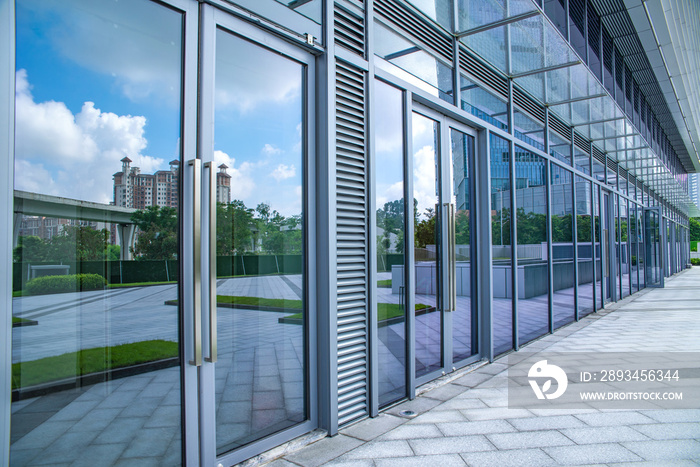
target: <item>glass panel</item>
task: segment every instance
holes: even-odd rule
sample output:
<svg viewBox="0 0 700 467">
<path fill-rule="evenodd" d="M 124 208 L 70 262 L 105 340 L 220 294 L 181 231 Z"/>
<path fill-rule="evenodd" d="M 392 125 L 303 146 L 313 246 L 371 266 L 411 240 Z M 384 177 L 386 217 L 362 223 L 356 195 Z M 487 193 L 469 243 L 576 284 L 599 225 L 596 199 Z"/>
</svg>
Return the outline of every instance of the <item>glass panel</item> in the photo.
<svg viewBox="0 0 700 467">
<path fill-rule="evenodd" d="M 587 11 L 588 27 L 588 64 L 591 70 L 598 79 L 602 81 L 601 68 L 600 23 L 600 19 L 589 3 Z"/>
<path fill-rule="evenodd" d="M 445 28 L 449 32 L 453 32 L 452 19 L 453 13 L 452 0 L 408 0 L 412 4 L 428 17 Z"/>
<path fill-rule="evenodd" d="M 645 250 L 644 223 L 644 211 L 642 205 L 637 205 L 636 232 L 636 239 L 638 246 L 638 252 L 637 256 L 639 264 L 638 268 L 639 282 L 639 290 L 645 288 L 645 270 L 646 272 L 645 263 L 646 259 Z"/>
<path fill-rule="evenodd" d="M 305 1 L 293 0 L 275 0 L 279 2 L 319 24 L 322 22 L 322 0 L 309 0 Z"/>
<path fill-rule="evenodd" d="M 637 209 L 635 203 L 631 202 L 629 212 L 629 222 L 630 254 L 630 278 L 631 292 L 633 293 L 639 290 L 639 279 L 638 275 L 639 251 L 637 224 Z"/>
<path fill-rule="evenodd" d="M 576 202 L 576 219 L 578 258 L 578 304 L 579 318 L 594 311 L 594 263 L 593 259 L 594 249 L 592 230 L 592 208 L 591 183 L 577 175 L 575 178 Z"/>
<path fill-rule="evenodd" d="M 563 37 L 567 38 L 567 27 L 568 23 L 566 13 L 565 0 L 544 0 L 544 11 L 562 35 Z"/>
<path fill-rule="evenodd" d="M 180 164 L 183 15 L 149 1 L 95 2 L 74 1 L 38 2 L 19 0 L 17 6 L 16 92 L 15 215 L 21 227 L 15 234 L 12 312 L 12 401 L 10 465 L 113 465 L 140 462 L 158 465 L 181 464 L 181 416 L 178 284 L 179 168 Z M 32 207 L 20 200 L 33 198 Z"/>
<path fill-rule="evenodd" d="M 595 158 L 592 158 L 593 162 L 593 178 L 601 183 L 605 183 L 605 166 Z"/>
<path fill-rule="evenodd" d="M 452 68 L 416 46 L 411 42 L 398 35 L 380 23 L 375 21 L 374 25 L 375 39 L 375 54 L 383 58 L 408 73 L 406 77 L 400 76 L 445 101 L 453 103 L 453 85 Z M 416 83 L 416 78 L 421 81 Z"/>
<path fill-rule="evenodd" d="M 614 267 L 613 271 L 614 287 L 616 287 L 618 300 L 622 295 L 621 289 L 622 273 L 622 260 L 620 239 L 621 233 L 619 217 L 619 195 L 612 193 L 613 205 L 613 221 L 614 235 L 612 251 L 614 255 L 612 259 Z"/>
<path fill-rule="evenodd" d="M 550 137 L 550 155 L 554 156 L 557 159 L 566 163 L 570 166 L 572 164 L 571 151 L 571 142 L 559 136 L 555 133 L 550 131 L 549 133 Z"/>
<path fill-rule="evenodd" d="M 461 108 L 481 119 L 488 122 L 501 129 L 508 131 L 508 110 L 507 103 L 476 83 L 470 80 L 462 73 L 460 92 Z"/>
<path fill-rule="evenodd" d="M 544 125 L 525 114 L 516 107 L 514 110 L 514 123 L 515 137 L 522 141 L 527 143 L 543 151 L 545 150 L 544 141 Z"/>
<path fill-rule="evenodd" d="M 531 11 L 536 8 L 531 0 L 458 0 L 458 13 L 459 25 L 458 30 L 463 31 L 504 19 L 509 16 L 517 15 Z"/>
<path fill-rule="evenodd" d="M 611 215 L 610 196 L 607 192 L 603 192 L 601 206 L 601 213 L 602 227 L 601 240 L 603 260 L 603 293 L 604 301 L 607 302 L 612 299 L 612 288 L 616 286 L 613 275 L 615 270 L 611 267 L 614 263 L 614 245 L 611 244 L 610 237 L 610 229 L 614 227 L 614 220 L 611 226 Z"/>
<path fill-rule="evenodd" d="M 453 326 L 453 362 L 457 362 L 478 352 L 476 308 L 472 306 L 471 242 L 472 222 L 473 217 L 471 207 L 471 169 L 474 156 L 474 138 L 451 128 L 451 154 L 453 178 L 453 192 L 451 201 L 455 206 L 455 221 L 456 289 L 457 299 L 456 308 L 452 314 Z"/>
<path fill-rule="evenodd" d="M 509 142 L 491 133 L 490 138 L 490 170 L 491 174 L 490 189 L 492 244 L 493 321 L 493 341 L 494 353 L 497 355 L 513 349 L 512 264 L 511 230 L 510 173 L 511 168 L 509 150 Z"/>
<path fill-rule="evenodd" d="M 574 320 L 574 269 L 573 212 L 573 173 L 552 163 L 551 168 L 551 215 L 553 286 L 553 307 L 554 327 L 557 328 Z"/>
<path fill-rule="evenodd" d="M 380 81 L 375 80 L 375 110 L 380 114 L 376 120 L 375 165 L 376 202 L 375 207 L 377 230 L 377 259 L 376 266 L 377 292 L 379 405 L 384 406 L 406 396 L 406 357 L 405 228 L 404 177 L 403 92 Z"/>
<path fill-rule="evenodd" d="M 586 55 L 585 26 L 585 0 L 570 0 L 569 7 L 569 22 L 570 40 L 571 44 L 581 58 L 585 61 Z"/>
<path fill-rule="evenodd" d="M 585 152 L 581 150 L 576 146 L 574 144 L 574 157 L 575 167 L 579 170 L 586 174 L 591 175 L 590 165 L 590 161 L 591 157 Z"/>
<path fill-rule="evenodd" d="M 218 175 L 228 187 L 217 199 L 217 267 L 218 361 L 216 365 L 216 391 L 217 453 L 221 454 L 306 420 L 306 283 L 304 275 L 305 249 L 305 221 L 303 207 L 304 139 L 304 65 L 218 29 L 216 33 L 215 120 L 214 159 L 221 171 Z"/>
<path fill-rule="evenodd" d="M 517 146 L 515 153 L 517 233 L 518 301 L 518 328 L 519 344 L 523 344 L 548 332 L 549 328 L 549 277 L 547 248 L 546 195 L 546 159 Z"/>
<path fill-rule="evenodd" d="M 595 267 L 596 273 L 596 295 L 598 299 L 596 302 L 596 309 L 602 308 L 604 301 L 604 292 L 603 287 L 604 281 L 603 276 L 602 257 L 603 253 L 602 234 L 601 204 L 599 184 L 592 184 L 594 223 L 594 241 L 595 259 L 596 263 Z"/>
<path fill-rule="evenodd" d="M 435 121 L 417 113 L 413 113 L 412 127 L 413 157 L 413 184 L 414 210 L 415 306 L 416 310 L 415 325 L 415 354 L 416 378 L 442 367 L 442 317 L 441 312 L 442 304 L 437 301 L 442 282 L 440 271 L 442 254 L 439 247 L 441 240 L 439 184 L 438 176 L 439 124 Z"/>
<path fill-rule="evenodd" d="M 620 272 L 621 280 L 621 297 L 623 298 L 627 296 L 631 293 L 630 289 L 631 277 L 631 259 L 629 237 L 628 201 L 624 198 L 620 196 L 620 257 L 621 268 Z"/>
</svg>

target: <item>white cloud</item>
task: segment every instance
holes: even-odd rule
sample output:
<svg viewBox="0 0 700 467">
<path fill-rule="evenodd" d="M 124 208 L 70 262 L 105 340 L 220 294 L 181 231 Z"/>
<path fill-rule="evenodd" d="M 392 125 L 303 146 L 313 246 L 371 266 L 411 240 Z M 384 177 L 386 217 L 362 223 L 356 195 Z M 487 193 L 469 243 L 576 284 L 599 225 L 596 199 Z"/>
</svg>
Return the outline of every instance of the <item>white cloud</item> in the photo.
<svg viewBox="0 0 700 467">
<path fill-rule="evenodd" d="M 164 160 L 141 154 L 147 146 L 144 130 L 146 118 L 142 116 L 120 116 L 110 112 L 103 112 L 91 102 L 85 102 L 80 112 L 74 115 L 62 102 L 50 101 L 38 103 L 34 101 L 26 72 L 23 68 L 16 73 L 16 185 L 18 189 L 78 199 L 107 203 L 113 199 L 112 184 L 112 175 L 121 168 L 121 159 L 126 156 L 132 160 L 132 166 L 140 167 L 143 172 L 153 172 L 163 164 Z"/>
<path fill-rule="evenodd" d="M 261 151 L 261 153 L 267 156 L 271 156 L 278 155 L 282 153 L 282 150 L 275 146 L 268 143 L 266 143 L 263 147 Z"/>
<path fill-rule="evenodd" d="M 294 177 L 296 174 L 296 170 L 294 165 L 279 164 L 273 171 L 270 175 L 278 181 L 278 182 L 286 179 Z"/>
<path fill-rule="evenodd" d="M 219 150 L 214 150 L 214 157 L 217 167 L 222 164 L 228 165 L 227 172 L 231 177 L 231 200 L 237 199 L 245 201 L 255 191 L 256 187 L 252 174 L 253 165 L 247 162 L 243 162 L 237 169 L 235 165 L 236 160 L 224 152 Z"/>
</svg>

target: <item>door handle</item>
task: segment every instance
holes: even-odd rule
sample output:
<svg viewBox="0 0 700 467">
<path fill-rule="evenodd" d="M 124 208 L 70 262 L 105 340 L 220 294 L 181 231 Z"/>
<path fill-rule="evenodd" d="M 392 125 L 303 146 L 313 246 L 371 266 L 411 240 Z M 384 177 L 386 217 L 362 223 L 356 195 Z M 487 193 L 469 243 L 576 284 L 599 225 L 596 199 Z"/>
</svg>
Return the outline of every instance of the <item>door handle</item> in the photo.
<svg viewBox="0 0 700 467">
<path fill-rule="evenodd" d="M 201 265 L 202 261 L 201 254 L 201 160 L 197 159 L 187 161 L 188 166 L 192 167 L 193 179 L 193 267 L 193 306 L 194 358 L 189 363 L 194 366 L 202 366 L 202 360 L 201 297 Z"/>
<path fill-rule="evenodd" d="M 456 259 L 455 206 L 453 203 L 444 203 L 443 205 L 446 214 L 447 240 L 446 258 L 448 269 L 447 279 L 448 283 L 448 290 L 447 305 L 444 310 L 448 312 L 456 311 Z"/>
<path fill-rule="evenodd" d="M 216 265 L 216 230 L 217 226 L 216 221 L 217 206 L 216 195 L 216 176 L 214 162 L 208 162 L 204 164 L 205 170 L 208 170 L 208 186 L 209 230 L 208 248 L 209 256 L 209 357 L 204 359 L 208 362 L 215 363 L 217 360 L 217 306 L 216 283 L 217 270 Z"/>
</svg>

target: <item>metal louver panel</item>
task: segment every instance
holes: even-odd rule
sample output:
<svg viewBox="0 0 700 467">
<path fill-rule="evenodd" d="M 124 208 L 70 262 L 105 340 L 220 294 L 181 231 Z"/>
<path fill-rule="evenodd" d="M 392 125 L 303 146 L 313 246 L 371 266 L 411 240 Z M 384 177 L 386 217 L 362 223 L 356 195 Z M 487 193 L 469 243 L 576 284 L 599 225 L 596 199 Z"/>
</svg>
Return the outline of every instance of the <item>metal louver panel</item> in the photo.
<svg viewBox="0 0 700 467">
<path fill-rule="evenodd" d="M 577 147 L 585 152 L 590 154 L 591 149 L 590 148 L 590 142 L 577 132 L 574 132 L 574 142 Z"/>
<path fill-rule="evenodd" d="M 572 140 L 571 139 L 571 129 L 561 120 L 557 117 L 551 113 L 548 113 L 550 130 L 551 129 L 555 131 L 563 138 L 568 141 Z"/>
<path fill-rule="evenodd" d="M 401 3 L 394 0 L 377 0 L 374 4 L 375 12 L 381 17 L 394 25 L 404 32 L 412 36 L 414 40 L 439 56 L 448 63 L 452 63 L 452 38 L 449 36 L 430 27 L 421 20 L 415 16 L 409 8 Z"/>
<path fill-rule="evenodd" d="M 513 87 L 513 102 L 523 110 L 527 112 L 533 117 L 537 119 L 540 123 L 544 125 L 545 119 L 545 113 L 544 108 L 528 95 L 517 87 Z"/>
<path fill-rule="evenodd" d="M 591 149 L 593 157 L 596 159 L 604 165 L 605 165 L 605 156 L 603 152 L 596 146 L 595 145 L 591 145 Z"/>
<path fill-rule="evenodd" d="M 368 297 L 367 274 L 368 270 L 367 247 L 367 203 L 365 107 L 365 72 L 339 61 L 336 66 L 336 179 L 337 201 L 337 309 L 338 421 L 340 426 L 369 414 L 368 393 Z"/>
<path fill-rule="evenodd" d="M 336 3 L 334 6 L 334 32 L 336 44 L 348 49 L 349 50 L 364 58 L 365 54 L 365 50 L 364 46 L 365 40 L 365 30 L 364 19 L 356 14 L 344 8 Z"/>
<path fill-rule="evenodd" d="M 491 67 L 485 64 L 471 53 L 464 47 L 460 47 L 459 57 L 460 69 L 469 75 L 470 79 L 475 79 L 502 97 L 507 100 L 508 96 L 508 82 L 506 77 L 493 70 Z"/>
<path fill-rule="evenodd" d="M 608 169 L 612 170 L 612 171 L 617 173 L 618 164 L 614 161 L 612 159 L 608 158 L 607 161 L 607 165 Z"/>
</svg>

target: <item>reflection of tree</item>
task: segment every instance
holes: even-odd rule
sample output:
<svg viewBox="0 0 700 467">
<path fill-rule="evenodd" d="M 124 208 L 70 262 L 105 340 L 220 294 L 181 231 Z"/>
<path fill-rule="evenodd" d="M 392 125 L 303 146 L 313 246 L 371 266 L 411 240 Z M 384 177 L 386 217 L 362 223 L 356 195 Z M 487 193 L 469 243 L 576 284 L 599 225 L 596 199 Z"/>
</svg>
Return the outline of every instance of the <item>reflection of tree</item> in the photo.
<svg viewBox="0 0 700 467">
<path fill-rule="evenodd" d="M 424 214 L 425 218 L 419 222 L 417 216 L 414 221 L 415 231 L 415 247 L 420 248 L 424 248 L 428 245 L 436 245 L 436 214 L 434 208 L 427 208 Z"/>
<path fill-rule="evenodd" d="M 689 241 L 700 241 L 700 218 L 689 218 Z"/>
<path fill-rule="evenodd" d="M 492 239 L 493 245 L 511 245 L 510 232 L 510 208 L 504 208 L 499 211 L 492 211 Z"/>
<path fill-rule="evenodd" d="M 155 260 L 176 259 L 177 255 L 178 235 L 177 237 L 178 224 L 177 209 L 170 207 L 149 206 L 144 210 L 139 210 L 133 213 L 131 218 L 138 228 L 137 240 L 133 248 L 133 253 L 138 259 L 147 260 Z"/>
<path fill-rule="evenodd" d="M 382 229 L 383 233 L 377 237 L 377 242 L 378 254 L 385 254 L 393 249 L 399 253 L 403 253 L 404 249 L 404 199 L 386 202 L 383 207 L 377 210 L 376 215 L 377 228 Z M 392 246 L 392 235 L 397 238 Z"/>
<path fill-rule="evenodd" d="M 517 238 L 518 244 L 538 244 L 544 241 L 547 241 L 546 226 L 546 215 L 532 212 L 527 212 L 522 208 L 517 208 Z"/>
<path fill-rule="evenodd" d="M 61 232 L 47 241 L 35 236 L 19 236 L 18 245 L 13 252 L 13 258 L 15 262 L 27 261 L 31 262 L 64 261 L 68 262 L 77 261 L 99 261 L 119 259 L 119 247 L 109 244 L 110 233 L 106 229 L 98 230 L 85 226 L 64 226 Z"/>
<path fill-rule="evenodd" d="M 234 200 L 230 203 L 217 203 L 217 243 L 216 248 L 218 256 L 230 256 L 236 253 L 241 254 L 245 251 L 253 249 L 253 210 L 246 207 L 242 200 Z"/>
<path fill-rule="evenodd" d="M 457 244 L 462 245 L 466 245 L 470 244 L 470 216 L 468 210 L 460 210 L 456 212 L 455 219 L 455 239 Z"/>
<path fill-rule="evenodd" d="M 299 215 L 286 218 L 275 210 L 271 210 L 271 208 L 268 204 L 260 203 L 256 208 L 257 217 L 255 221 L 260 237 L 260 242 L 263 252 L 273 254 L 300 254 L 302 245 L 301 216 Z"/>
</svg>

